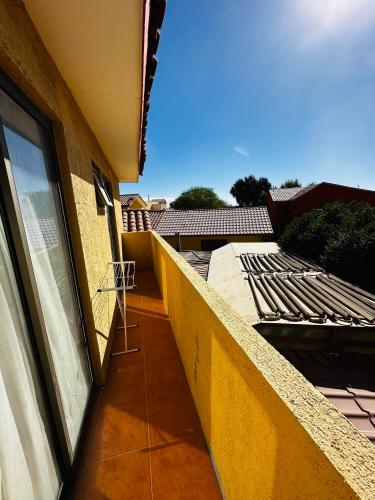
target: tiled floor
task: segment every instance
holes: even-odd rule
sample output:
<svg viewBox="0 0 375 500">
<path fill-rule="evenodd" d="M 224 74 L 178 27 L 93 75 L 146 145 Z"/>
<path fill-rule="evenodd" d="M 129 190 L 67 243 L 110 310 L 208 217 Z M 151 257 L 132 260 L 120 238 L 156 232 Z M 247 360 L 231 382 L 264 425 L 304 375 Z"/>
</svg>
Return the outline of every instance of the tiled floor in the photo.
<svg viewBox="0 0 375 500">
<path fill-rule="evenodd" d="M 149 271 L 137 272 L 137 292 L 128 294 L 128 324 L 139 323 L 139 327 L 129 330 L 130 347 L 138 346 L 142 349 L 136 353 L 111 358 L 107 382 L 103 389 L 96 391 L 86 437 L 82 450 L 78 475 L 74 488 L 73 499 L 137 499 L 203 499 L 208 500 L 221 498 L 220 492 L 195 408 L 187 383 L 168 318 L 165 311 L 153 273 Z M 123 349 L 122 331 L 118 329 L 113 344 L 113 352 Z"/>
</svg>

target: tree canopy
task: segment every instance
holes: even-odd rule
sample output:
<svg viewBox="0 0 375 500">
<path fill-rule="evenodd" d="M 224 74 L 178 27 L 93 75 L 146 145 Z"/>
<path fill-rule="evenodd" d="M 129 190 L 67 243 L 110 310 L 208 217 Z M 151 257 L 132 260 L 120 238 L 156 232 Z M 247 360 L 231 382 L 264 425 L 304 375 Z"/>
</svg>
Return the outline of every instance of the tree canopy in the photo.
<svg viewBox="0 0 375 500">
<path fill-rule="evenodd" d="M 271 187 L 271 184 L 267 177 L 263 177 L 257 178 L 252 175 L 242 178 L 235 182 L 230 190 L 230 194 L 235 198 L 240 207 L 249 206 L 257 206 L 264 205 L 266 200 L 267 194 Z"/>
<path fill-rule="evenodd" d="M 300 187 L 302 186 L 299 180 L 297 178 L 295 179 L 289 179 L 285 181 L 285 182 L 280 185 L 280 188 L 287 188 Z"/>
<path fill-rule="evenodd" d="M 182 192 L 170 205 L 171 208 L 178 209 L 186 210 L 191 209 L 199 209 L 222 208 L 227 206 L 226 201 L 221 200 L 215 192 L 213 188 L 198 186 L 196 186 Z"/>
<path fill-rule="evenodd" d="M 364 202 L 348 203 L 337 201 L 326 205 L 321 209 L 316 209 L 306 213 L 301 217 L 290 222 L 279 239 L 279 244 L 283 250 L 291 251 L 316 262 L 322 266 L 328 271 L 336 274 L 342 278 L 358 284 L 371 291 L 375 291 L 375 209 Z"/>
</svg>

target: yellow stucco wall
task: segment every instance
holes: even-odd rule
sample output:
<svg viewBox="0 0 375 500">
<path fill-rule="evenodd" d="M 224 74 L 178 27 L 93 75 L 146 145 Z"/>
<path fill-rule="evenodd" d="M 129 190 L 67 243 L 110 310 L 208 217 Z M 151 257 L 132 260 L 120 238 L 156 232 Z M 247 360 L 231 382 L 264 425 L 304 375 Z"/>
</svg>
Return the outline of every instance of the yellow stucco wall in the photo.
<svg viewBox="0 0 375 500">
<path fill-rule="evenodd" d="M 244 242 L 250 242 L 269 241 L 262 236 L 254 235 L 249 235 L 245 236 L 239 235 L 225 235 L 223 236 L 181 236 L 181 246 L 182 250 L 201 250 L 201 240 L 205 240 L 226 239 L 227 243 Z M 171 246 L 175 247 L 175 236 L 167 236 L 163 237 Z"/>
<path fill-rule="evenodd" d="M 148 208 L 147 204 L 143 202 L 141 198 L 137 196 L 134 200 L 133 203 L 126 209 L 146 209 Z"/>
<path fill-rule="evenodd" d="M 151 245 L 150 232 L 146 231 L 138 232 L 127 233 L 122 233 L 123 256 L 125 260 L 136 260 L 136 269 L 143 269 L 152 268 L 153 266 L 152 250 Z"/>
<path fill-rule="evenodd" d="M 214 460 L 225 497 L 232 500 L 305 498 L 328 499 L 375 498 L 375 447 L 363 436 L 284 358 L 239 316 L 156 232 L 150 234 L 155 271 L 206 438 Z"/>
<path fill-rule="evenodd" d="M 108 342 L 115 309 L 115 299 L 114 294 L 109 293 L 98 296 L 96 290 L 103 278 L 107 269 L 107 264 L 112 261 L 111 249 L 106 216 L 104 212 L 98 214 L 92 175 L 92 161 L 98 166 L 111 183 L 115 202 L 116 222 L 119 244 L 121 240 L 121 211 L 117 179 L 91 130 L 43 44 L 20 0 L 0 0 L 0 66 L 24 92 L 38 109 L 53 123 L 57 156 L 66 208 L 68 224 L 73 244 L 74 259 L 77 269 L 77 275 L 95 378 L 97 383 L 102 383 L 104 374 L 103 366 L 108 361 Z"/>
</svg>

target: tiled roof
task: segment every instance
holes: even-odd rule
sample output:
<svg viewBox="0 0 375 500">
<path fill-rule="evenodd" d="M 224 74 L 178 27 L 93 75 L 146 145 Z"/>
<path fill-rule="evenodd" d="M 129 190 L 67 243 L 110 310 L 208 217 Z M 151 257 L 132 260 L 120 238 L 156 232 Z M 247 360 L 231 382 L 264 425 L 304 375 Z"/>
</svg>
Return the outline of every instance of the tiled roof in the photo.
<svg viewBox="0 0 375 500">
<path fill-rule="evenodd" d="M 123 220 L 123 231 L 126 232 L 147 231 L 152 229 L 151 225 L 150 214 L 148 210 L 141 209 L 139 210 L 123 210 L 122 214 Z"/>
<path fill-rule="evenodd" d="M 183 236 L 188 235 L 200 236 L 215 235 L 219 236 L 228 235 L 244 235 L 273 234 L 273 230 L 266 207 L 257 207 L 235 208 L 186 210 L 177 210 L 155 211 L 150 212 L 150 216 L 153 229 L 163 236 L 170 236 L 178 232 Z"/>
<path fill-rule="evenodd" d="M 159 223 L 165 212 L 164 210 L 159 210 L 155 211 L 151 211 L 149 212 L 152 229 L 156 231 Z"/>
<path fill-rule="evenodd" d="M 180 255 L 184 257 L 187 262 L 206 280 L 207 279 L 212 252 L 210 251 L 180 251 Z"/>
<path fill-rule="evenodd" d="M 127 207 L 131 205 L 136 197 L 141 195 L 137 194 L 123 194 L 121 195 L 120 196 L 121 206 Z"/>
<path fill-rule="evenodd" d="M 333 353 L 295 349 L 279 349 L 282 355 L 286 357 L 346 418 L 361 432 L 375 444 L 375 355 L 359 353 Z"/>
<path fill-rule="evenodd" d="M 315 323 L 331 323 L 341 325 L 348 325 L 375 326 L 375 296 L 355 286 L 325 272 L 310 262 L 295 256 L 283 252 L 264 254 L 241 254 L 240 258 L 244 271 L 247 272 L 250 289 L 255 301 L 260 319 L 265 322 L 274 321 L 306 322 Z"/>
<path fill-rule="evenodd" d="M 276 189 L 272 189 L 269 191 L 273 201 L 288 201 L 293 200 L 301 196 L 312 189 L 319 185 L 317 184 L 313 184 L 311 185 L 302 187 L 284 188 Z"/>
</svg>

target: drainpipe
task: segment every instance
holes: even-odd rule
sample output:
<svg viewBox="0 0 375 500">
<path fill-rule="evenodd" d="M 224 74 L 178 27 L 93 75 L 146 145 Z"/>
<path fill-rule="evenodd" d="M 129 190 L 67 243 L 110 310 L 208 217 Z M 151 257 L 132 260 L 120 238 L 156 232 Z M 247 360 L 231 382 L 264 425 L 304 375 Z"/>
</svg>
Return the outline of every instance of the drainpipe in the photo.
<svg viewBox="0 0 375 500">
<path fill-rule="evenodd" d="M 180 234 L 181 233 L 177 232 L 175 234 L 175 248 L 179 253 L 181 250 L 181 241 Z"/>
</svg>

